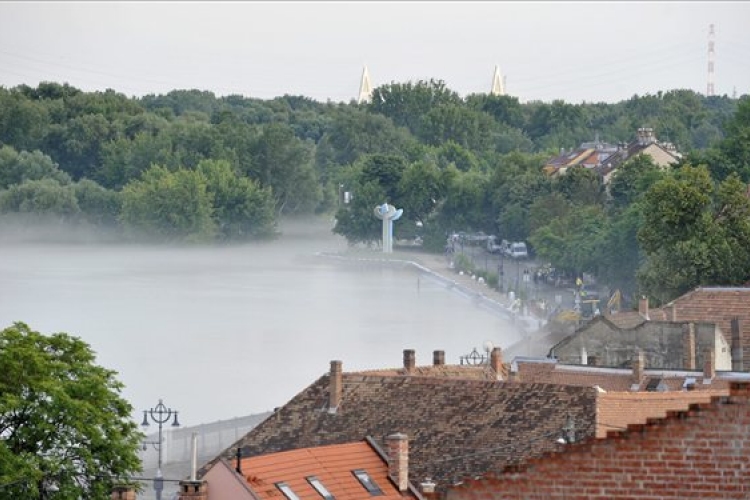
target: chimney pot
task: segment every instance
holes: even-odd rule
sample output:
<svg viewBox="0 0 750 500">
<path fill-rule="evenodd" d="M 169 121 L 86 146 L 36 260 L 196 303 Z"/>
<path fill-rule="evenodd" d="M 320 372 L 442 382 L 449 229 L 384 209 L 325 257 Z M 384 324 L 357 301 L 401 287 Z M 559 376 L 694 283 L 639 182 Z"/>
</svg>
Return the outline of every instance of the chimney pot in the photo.
<svg viewBox="0 0 750 500">
<path fill-rule="evenodd" d="M 184 480 L 179 482 L 180 491 L 179 500 L 208 500 L 208 484 L 205 480 L 195 481 Z"/>
<path fill-rule="evenodd" d="M 136 500 L 136 492 L 133 487 L 122 485 L 120 485 L 113 488 L 110 496 L 111 500 Z"/>
<path fill-rule="evenodd" d="M 499 347 L 494 347 L 491 353 L 490 359 L 491 367 L 495 374 L 497 380 L 502 380 L 502 368 L 503 362 L 502 349 Z"/>
<path fill-rule="evenodd" d="M 441 350 L 435 350 L 433 353 L 433 365 L 437 366 L 441 366 L 445 364 L 445 352 Z"/>
<path fill-rule="evenodd" d="M 430 495 L 435 493 L 435 491 L 436 483 L 431 480 L 433 479 L 430 478 L 426 478 L 425 482 L 420 483 L 420 488 L 422 493 L 425 494 Z"/>
<path fill-rule="evenodd" d="M 414 371 L 416 363 L 415 356 L 415 351 L 412 349 L 405 349 L 403 352 L 403 365 L 406 372 L 410 373 Z"/>
<path fill-rule="evenodd" d="M 647 297 L 643 296 L 639 301 L 639 314 L 647 320 L 649 320 L 649 302 Z"/>
<path fill-rule="evenodd" d="M 330 362 L 329 400 L 329 412 L 334 413 L 340 404 L 342 397 L 343 382 L 342 371 L 342 361 L 335 360 Z"/>
</svg>

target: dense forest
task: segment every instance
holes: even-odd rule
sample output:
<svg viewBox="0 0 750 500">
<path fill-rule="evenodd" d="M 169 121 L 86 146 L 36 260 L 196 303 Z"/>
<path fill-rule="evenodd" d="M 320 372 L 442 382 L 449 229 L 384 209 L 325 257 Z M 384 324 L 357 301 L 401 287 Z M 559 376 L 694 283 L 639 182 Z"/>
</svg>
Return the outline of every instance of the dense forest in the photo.
<svg viewBox="0 0 750 500">
<path fill-rule="evenodd" d="M 461 97 L 438 80 L 388 84 L 375 89 L 371 103 L 322 103 L 300 96 L 285 96 L 266 101 L 239 96 L 217 97 L 209 91 L 181 90 L 135 98 L 113 91 L 85 92 L 65 84 L 51 83 L 0 89 L 0 216 L 5 220 L 41 221 L 107 229 L 124 239 L 181 242 L 230 242 L 274 236 L 279 216 L 316 213 L 336 214 L 335 231 L 352 243 L 372 243 L 380 238 L 380 223 L 371 212 L 385 200 L 405 211 L 395 229 L 397 238 L 420 237 L 428 249 L 442 252 L 446 236 L 455 231 L 481 231 L 510 240 L 528 240 L 537 255 L 560 269 L 593 274 L 604 283 L 630 293 L 646 294 L 658 304 L 699 285 L 738 285 L 750 282 L 750 98 L 702 95 L 686 90 L 660 92 L 615 103 L 520 102 L 516 97 L 477 94 Z M 609 143 L 630 143 L 640 127 L 652 127 L 660 141 L 672 142 L 684 158 L 669 170 L 658 169 L 648 158 L 635 157 L 620 167 L 608 188 L 591 169 L 574 169 L 559 177 L 549 177 L 541 169 L 547 159 L 596 138 Z"/>
</svg>

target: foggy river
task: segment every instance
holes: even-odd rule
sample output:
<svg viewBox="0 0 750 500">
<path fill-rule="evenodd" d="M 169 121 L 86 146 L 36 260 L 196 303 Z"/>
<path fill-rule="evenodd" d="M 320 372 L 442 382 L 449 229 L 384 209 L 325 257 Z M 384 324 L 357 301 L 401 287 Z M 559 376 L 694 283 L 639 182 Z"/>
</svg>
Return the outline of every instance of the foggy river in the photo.
<svg viewBox="0 0 750 500">
<path fill-rule="evenodd" d="M 431 364 L 433 349 L 445 350 L 447 363 L 458 363 L 460 357 L 489 340 L 500 347 L 509 345 L 518 339 L 506 320 L 474 305 L 471 301 L 410 268 L 348 264 L 315 254 L 346 251 L 346 242 L 332 233 L 325 224 L 286 223 L 278 241 L 235 246 L 181 247 L 110 244 L 40 244 L 0 242 L 0 329 L 20 320 L 41 333 L 65 332 L 83 339 L 97 352 L 97 364 L 116 371 L 125 388 L 122 395 L 134 405 L 136 419 L 142 410 L 155 406 L 162 397 L 166 405 L 179 411 L 182 425 L 193 425 L 266 411 L 281 406 L 328 370 L 331 359 L 341 360 L 345 371 L 401 366 L 403 349 L 416 349 L 417 365 Z"/>
</svg>

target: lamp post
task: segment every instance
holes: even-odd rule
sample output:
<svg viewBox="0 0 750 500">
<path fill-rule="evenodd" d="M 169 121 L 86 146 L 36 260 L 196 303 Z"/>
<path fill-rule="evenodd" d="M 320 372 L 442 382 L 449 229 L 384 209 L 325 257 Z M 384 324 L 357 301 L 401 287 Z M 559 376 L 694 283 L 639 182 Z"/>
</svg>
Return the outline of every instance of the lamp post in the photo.
<svg viewBox="0 0 750 500">
<path fill-rule="evenodd" d="M 143 410 L 143 420 L 141 424 L 144 428 L 149 426 L 149 418 L 158 425 L 158 441 L 144 443 L 144 451 L 146 448 L 146 444 L 152 444 L 158 453 L 158 465 L 156 475 L 154 479 L 154 488 L 157 500 L 161 500 L 161 496 L 163 488 L 163 478 L 161 469 L 162 465 L 163 425 L 174 417 L 171 427 L 179 427 L 178 416 L 178 412 L 166 407 L 160 398 L 158 404 L 149 410 Z"/>
</svg>

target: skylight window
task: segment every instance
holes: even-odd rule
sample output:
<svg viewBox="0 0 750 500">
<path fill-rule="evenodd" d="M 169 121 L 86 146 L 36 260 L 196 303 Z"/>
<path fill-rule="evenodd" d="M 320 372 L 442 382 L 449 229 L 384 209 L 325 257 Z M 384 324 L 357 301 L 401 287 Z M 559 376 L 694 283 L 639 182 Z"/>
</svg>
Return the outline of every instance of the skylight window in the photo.
<svg viewBox="0 0 750 500">
<path fill-rule="evenodd" d="M 329 500 L 334 500 L 334 496 L 330 493 L 316 476 L 310 476 L 306 478 L 313 487 L 324 499 Z"/>
<path fill-rule="evenodd" d="M 298 496 L 294 492 L 287 483 L 283 482 L 279 482 L 274 484 L 284 495 L 288 500 L 300 500 Z"/>
<path fill-rule="evenodd" d="M 363 486 L 372 496 L 376 496 L 383 495 L 382 491 L 365 470 L 360 469 L 351 471 L 360 482 Z"/>
</svg>

